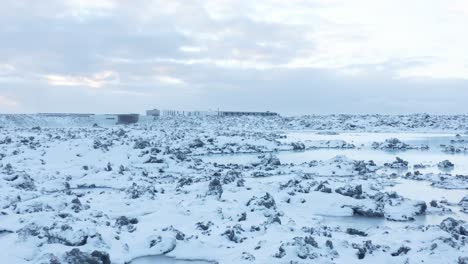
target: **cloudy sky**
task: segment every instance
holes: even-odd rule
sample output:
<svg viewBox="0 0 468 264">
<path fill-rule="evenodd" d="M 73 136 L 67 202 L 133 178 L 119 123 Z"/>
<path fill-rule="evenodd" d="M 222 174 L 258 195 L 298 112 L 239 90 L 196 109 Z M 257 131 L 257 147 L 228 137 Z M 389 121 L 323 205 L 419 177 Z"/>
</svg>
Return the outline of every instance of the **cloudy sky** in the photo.
<svg viewBox="0 0 468 264">
<path fill-rule="evenodd" d="M 329 113 L 400 113 L 408 112 L 468 113 L 468 0 L 189 0 L 45 0 L 41 1 L 19 0 L 1 0 L 0 8 L 0 112 L 94 112 L 98 113 L 141 112 L 148 108 L 181 109 L 271 110 L 286 114 Z"/>
</svg>

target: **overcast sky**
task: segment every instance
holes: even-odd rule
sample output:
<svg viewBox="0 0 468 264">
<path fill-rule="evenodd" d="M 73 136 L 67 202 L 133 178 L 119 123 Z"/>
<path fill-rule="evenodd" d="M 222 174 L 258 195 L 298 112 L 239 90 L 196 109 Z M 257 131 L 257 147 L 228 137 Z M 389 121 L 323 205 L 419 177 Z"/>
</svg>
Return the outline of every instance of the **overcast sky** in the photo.
<svg viewBox="0 0 468 264">
<path fill-rule="evenodd" d="M 0 5 L 0 112 L 83 112 L 112 113 L 141 112 L 150 108 L 197 110 L 216 109 L 277 111 L 284 114 L 357 113 L 394 113 L 419 112 L 442 113 L 468 113 L 468 0 L 188 0 L 40 0 L 1 0 Z"/>
</svg>

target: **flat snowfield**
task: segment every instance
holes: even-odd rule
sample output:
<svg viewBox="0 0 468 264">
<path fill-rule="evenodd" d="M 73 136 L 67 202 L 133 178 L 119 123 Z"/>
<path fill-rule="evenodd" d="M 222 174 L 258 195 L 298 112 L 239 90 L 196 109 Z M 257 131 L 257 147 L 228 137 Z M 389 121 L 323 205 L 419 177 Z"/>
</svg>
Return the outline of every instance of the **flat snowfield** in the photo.
<svg viewBox="0 0 468 264">
<path fill-rule="evenodd" d="M 436 116 L 420 114 L 396 116 L 374 115 L 346 115 L 283 117 L 203 117 L 143 118 L 139 123 L 127 126 L 115 125 L 101 117 L 47 117 L 32 115 L 0 115 L 0 263 L 87 264 L 127 263 L 131 264 L 188 263 L 298 263 L 468 263 L 468 116 Z"/>
</svg>

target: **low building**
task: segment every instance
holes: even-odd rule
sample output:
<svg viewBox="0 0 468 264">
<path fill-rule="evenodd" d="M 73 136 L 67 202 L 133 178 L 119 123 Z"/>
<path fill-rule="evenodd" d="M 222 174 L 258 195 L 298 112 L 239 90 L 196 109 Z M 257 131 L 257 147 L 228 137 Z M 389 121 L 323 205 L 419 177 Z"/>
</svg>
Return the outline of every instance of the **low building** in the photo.
<svg viewBox="0 0 468 264">
<path fill-rule="evenodd" d="M 160 112 L 160 116 L 216 116 L 218 112 L 214 111 L 190 111 L 172 110 L 161 110 Z"/>
<path fill-rule="evenodd" d="M 147 110 L 146 113 L 147 116 L 159 117 L 161 115 L 161 111 L 157 109 L 152 109 L 154 110 Z"/>
<path fill-rule="evenodd" d="M 117 117 L 117 124 L 133 124 L 138 122 L 139 120 L 139 114 L 118 114 Z"/>
<path fill-rule="evenodd" d="M 147 110 L 146 113 L 147 116 L 162 117 L 188 116 L 259 116 L 263 117 L 274 116 L 278 116 L 278 114 L 273 112 L 259 112 L 237 111 L 215 111 L 211 110 L 207 111 L 192 111 L 170 110 L 162 110 L 155 109 L 151 110 Z"/>
<path fill-rule="evenodd" d="M 271 116 L 278 116 L 278 113 L 272 112 L 266 111 L 268 112 L 253 112 L 235 111 L 221 111 L 217 114 L 220 116 L 260 116 L 264 117 Z"/>
</svg>

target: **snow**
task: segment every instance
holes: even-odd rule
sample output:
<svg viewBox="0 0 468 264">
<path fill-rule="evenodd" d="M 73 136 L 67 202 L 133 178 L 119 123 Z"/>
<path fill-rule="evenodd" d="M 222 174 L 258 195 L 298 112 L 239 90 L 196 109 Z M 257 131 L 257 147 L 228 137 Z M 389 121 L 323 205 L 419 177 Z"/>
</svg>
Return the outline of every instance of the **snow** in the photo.
<svg viewBox="0 0 468 264">
<path fill-rule="evenodd" d="M 463 153 L 446 153 L 446 146 L 468 147 L 468 118 L 464 116 L 407 115 L 398 117 L 377 115 L 357 116 L 348 115 L 256 118 L 181 117 L 154 119 L 142 118 L 140 123 L 128 126 L 116 126 L 102 116 L 86 117 L 48 117 L 32 115 L 1 115 L 0 120 L 0 243 L 3 247 L 0 258 L 7 263 L 169 263 L 456 263 L 468 254 L 467 238 L 468 156 Z"/>
</svg>

